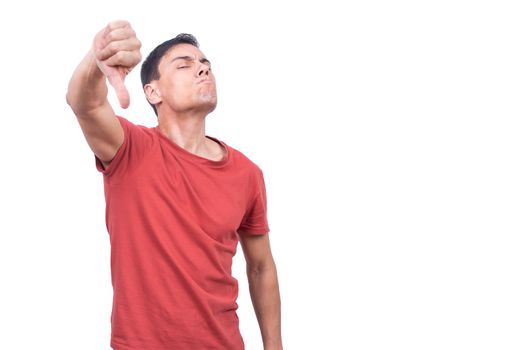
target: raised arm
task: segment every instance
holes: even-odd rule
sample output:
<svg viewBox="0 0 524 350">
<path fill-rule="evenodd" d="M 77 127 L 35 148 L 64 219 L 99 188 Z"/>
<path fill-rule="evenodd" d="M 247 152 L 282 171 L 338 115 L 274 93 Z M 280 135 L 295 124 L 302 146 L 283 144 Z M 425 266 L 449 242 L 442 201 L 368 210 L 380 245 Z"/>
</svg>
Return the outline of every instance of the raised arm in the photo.
<svg viewBox="0 0 524 350">
<path fill-rule="evenodd" d="M 108 91 L 106 83 L 106 78 L 116 91 L 121 107 L 128 108 L 130 101 L 129 94 L 124 84 L 125 77 L 141 60 L 140 48 L 141 44 L 129 23 L 125 21 L 116 21 L 110 23 L 95 36 L 92 47 L 73 73 L 68 88 L 66 99 L 76 116 L 88 143 L 95 155 L 107 166 L 116 154 L 124 139 L 124 134 L 121 126 L 107 98 Z"/>
</svg>

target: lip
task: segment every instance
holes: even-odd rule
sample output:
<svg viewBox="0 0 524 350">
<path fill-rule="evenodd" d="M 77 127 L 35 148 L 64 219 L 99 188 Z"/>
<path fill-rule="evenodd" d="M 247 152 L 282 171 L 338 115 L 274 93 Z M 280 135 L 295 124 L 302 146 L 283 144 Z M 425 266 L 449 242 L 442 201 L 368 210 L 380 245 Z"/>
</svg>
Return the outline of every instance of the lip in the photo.
<svg viewBox="0 0 524 350">
<path fill-rule="evenodd" d="M 198 84 L 211 84 L 214 82 L 210 79 L 203 79 L 205 80 L 201 80 L 196 83 Z"/>
</svg>

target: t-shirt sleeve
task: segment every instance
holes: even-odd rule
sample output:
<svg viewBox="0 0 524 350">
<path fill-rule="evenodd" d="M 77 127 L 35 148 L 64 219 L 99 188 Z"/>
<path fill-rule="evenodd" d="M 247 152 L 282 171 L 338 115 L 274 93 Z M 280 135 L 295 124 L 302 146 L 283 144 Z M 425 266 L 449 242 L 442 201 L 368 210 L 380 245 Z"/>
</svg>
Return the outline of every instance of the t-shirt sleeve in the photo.
<svg viewBox="0 0 524 350">
<path fill-rule="evenodd" d="M 106 176 L 113 178 L 120 177 L 136 168 L 150 149 L 152 148 L 153 138 L 149 129 L 145 127 L 136 125 L 132 123 L 124 118 L 117 116 L 118 119 L 124 131 L 124 140 L 116 154 L 107 167 L 105 167 L 100 159 L 95 155 L 96 169 Z"/>
<path fill-rule="evenodd" d="M 253 186 L 255 195 L 247 209 L 241 224 L 238 230 L 244 232 L 255 235 L 268 233 L 270 231 L 267 218 L 267 203 L 265 183 L 262 171 L 258 170 Z"/>
</svg>

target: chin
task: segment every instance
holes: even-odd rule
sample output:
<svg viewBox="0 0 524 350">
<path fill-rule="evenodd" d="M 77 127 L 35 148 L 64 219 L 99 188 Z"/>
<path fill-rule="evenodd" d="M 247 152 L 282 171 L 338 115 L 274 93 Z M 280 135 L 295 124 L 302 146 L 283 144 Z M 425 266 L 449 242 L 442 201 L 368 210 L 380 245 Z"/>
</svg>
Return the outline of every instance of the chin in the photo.
<svg viewBox="0 0 524 350">
<path fill-rule="evenodd" d="M 213 102 L 216 104 L 217 97 L 216 93 L 204 93 L 199 96 L 201 101 L 206 102 Z"/>
<path fill-rule="evenodd" d="M 214 103 L 209 103 L 208 106 L 209 110 L 208 108 L 208 113 L 209 113 L 213 112 L 216 108 L 217 104 L 217 102 L 215 98 Z"/>
<path fill-rule="evenodd" d="M 202 95 L 201 94 L 199 103 L 203 106 L 204 106 L 208 107 L 210 112 L 214 110 L 216 108 L 217 102 L 217 96 L 213 94 L 214 95 L 210 94 L 209 95 L 205 94 L 207 95 Z"/>
</svg>

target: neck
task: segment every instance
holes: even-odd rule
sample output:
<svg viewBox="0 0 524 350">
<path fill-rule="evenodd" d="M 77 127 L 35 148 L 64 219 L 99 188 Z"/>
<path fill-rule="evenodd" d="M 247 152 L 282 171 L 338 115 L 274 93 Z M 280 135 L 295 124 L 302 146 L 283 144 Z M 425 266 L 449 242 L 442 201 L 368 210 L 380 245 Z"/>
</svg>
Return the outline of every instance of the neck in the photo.
<svg viewBox="0 0 524 350">
<path fill-rule="evenodd" d="M 158 120 L 158 125 L 160 132 L 181 147 L 194 154 L 201 155 L 206 153 L 208 144 L 205 135 L 205 115 L 183 114 L 171 115 L 159 115 Z"/>
</svg>

